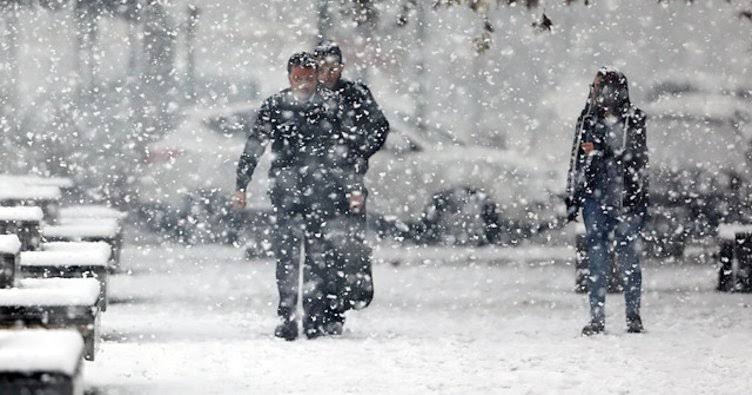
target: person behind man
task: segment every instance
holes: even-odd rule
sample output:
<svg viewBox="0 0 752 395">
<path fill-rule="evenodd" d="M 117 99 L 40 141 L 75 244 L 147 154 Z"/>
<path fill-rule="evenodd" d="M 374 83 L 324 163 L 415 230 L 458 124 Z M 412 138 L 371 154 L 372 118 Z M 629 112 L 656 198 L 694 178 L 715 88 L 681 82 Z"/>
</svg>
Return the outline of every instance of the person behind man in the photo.
<svg viewBox="0 0 752 395">
<path fill-rule="evenodd" d="M 572 152 L 567 190 L 567 207 L 569 219 L 574 221 L 581 207 L 586 230 L 587 250 L 589 261 L 589 299 L 591 320 L 582 330 L 583 335 L 599 334 L 605 330 L 605 301 L 607 278 L 610 265 L 610 250 L 615 247 L 615 255 L 623 278 L 626 307 L 627 332 L 640 333 L 644 331 L 640 313 L 641 285 L 642 280 L 639 258 L 639 234 L 646 219 L 648 206 L 648 179 L 647 174 L 648 156 L 644 113 L 630 102 L 627 78 L 616 69 L 605 67 L 598 70 L 585 107 L 578 120 Z"/>
<path fill-rule="evenodd" d="M 368 194 L 364 182 L 364 176 L 368 169 L 368 161 L 384 144 L 389 132 L 389 123 L 366 85 L 341 78 L 344 64 L 341 50 L 337 44 L 332 42 L 324 42 L 315 48 L 314 53 L 319 65 L 319 83 L 338 94 L 342 116 L 342 132 L 335 159 L 337 177 L 331 177 L 339 184 L 335 187 L 339 194 L 346 198 L 346 202 L 333 212 L 334 216 L 328 220 L 326 238 L 331 244 L 333 249 L 331 258 L 335 260 L 334 266 L 340 269 L 342 274 L 338 288 L 336 308 L 332 309 L 335 313 L 332 319 L 344 324 L 344 312 L 350 309 L 362 309 L 369 305 L 373 297 L 373 285 L 370 255 L 371 251 L 365 242 L 366 224 L 366 198 Z M 334 330 L 341 332 L 341 326 Z"/>
<path fill-rule="evenodd" d="M 305 255 L 303 302 L 303 327 L 308 338 L 324 335 L 329 303 L 326 296 L 336 292 L 332 287 L 335 273 L 325 267 L 320 237 L 316 236 L 319 216 L 311 214 L 312 206 L 309 197 L 314 175 L 308 169 L 322 169 L 323 157 L 330 149 L 329 141 L 331 134 L 339 130 L 340 116 L 336 94 L 317 85 L 317 63 L 310 53 L 296 53 L 289 59 L 287 68 L 290 87 L 268 98 L 261 106 L 237 166 L 237 183 L 233 201 L 236 208 L 244 208 L 246 201 L 246 188 L 267 145 L 271 144 L 273 159 L 269 175 L 272 183 L 269 193 L 273 209 L 272 247 L 277 261 L 276 278 L 279 295 L 278 315 L 282 321 L 275 330 L 275 336 L 292 341 L 298 337 L 298 324 L 296 314 L 298 301 L 300 260 L 301 254 Z"/>
</svg>

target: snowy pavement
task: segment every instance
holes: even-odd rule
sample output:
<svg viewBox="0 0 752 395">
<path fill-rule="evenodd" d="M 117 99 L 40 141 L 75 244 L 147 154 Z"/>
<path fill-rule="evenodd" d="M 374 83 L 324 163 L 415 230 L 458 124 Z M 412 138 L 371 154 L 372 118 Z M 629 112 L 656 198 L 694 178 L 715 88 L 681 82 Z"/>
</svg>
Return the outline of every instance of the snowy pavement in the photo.
<svg viewBox="0 0 752 395">
<path fill-rule="evenodd" d="M 98 394 L 311 393 L 573 393 L 748 393 L 752 388 L 752 295 L 714 293 L 715 273 L 711 267 L 695 265 L 647 265 L 644 271 L 645 287 L 643 318 L 649 332 L 641 336 L 624 333 L 623 300 L 617 294 L 608 297 L 608 335 L 582 339 L 578 332 L 586 320 L 586 297 L 572 293 L 573 268 L 565 264 L 507 263 L 490 264 L 478 259 L 475 263 L 381 264 L 375 265 L 376 298 L 370 309 L 350 314 L 343 337 L 285 342 L 272 337 L 276 305 L 273 264 L 268 261 L 245 261 L 241 250 L 222 247 L 187 248 L 175 246 L 125 248 L 122 264 L 133 273 L 111 278 L 112 304 L 102 318 L 103 341 L 96 362 L 87 362 L 83 376 L 90 392 Z"/>
</svg>

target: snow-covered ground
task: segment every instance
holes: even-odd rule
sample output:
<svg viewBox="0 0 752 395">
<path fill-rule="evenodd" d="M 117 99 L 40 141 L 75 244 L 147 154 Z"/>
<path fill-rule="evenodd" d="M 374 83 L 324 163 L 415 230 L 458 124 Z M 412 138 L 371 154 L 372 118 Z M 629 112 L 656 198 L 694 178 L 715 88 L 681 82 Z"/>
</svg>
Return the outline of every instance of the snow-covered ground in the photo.
<svg viewBox="0 0 752 395">
<path fill-rule="evenodd" d="M 343 337 L 286 342 L 272 338 L 276 301 L 273 264 L 268 261 L 244 261 L 241 250 L 222 247 L 183 248 L 178 246 L 126 247 L 122 264 L 133 272 L 112 278 L 111 288 L 114 301 L 102 318 L 103 342 L 96 361 L 85 365 L 85 382 L 97 394 L 192 393 L 580 393 L 747 393 L 752 387 L 749 362 L 752 357 L 752 295 L 714 293 L 715 273 L 711 266 L 646 264 L 643 317 L 649 333 L 630 336 L 623 331 L 623 301 L 616 294 L 608 299 L 608 335 L 582 339 L 578 332 L 587 319 L 585 296 L 572 293 L 573 267 L 562 263 L 486 263 L 486 255 L 470 264 L 452 262 L 417 263 L 420 253 L 405 254 L 406 262 L 398 266 L 382 263 L 375 265 L 376 299 L 368 310 L 350 314 Z"/>
</svg>

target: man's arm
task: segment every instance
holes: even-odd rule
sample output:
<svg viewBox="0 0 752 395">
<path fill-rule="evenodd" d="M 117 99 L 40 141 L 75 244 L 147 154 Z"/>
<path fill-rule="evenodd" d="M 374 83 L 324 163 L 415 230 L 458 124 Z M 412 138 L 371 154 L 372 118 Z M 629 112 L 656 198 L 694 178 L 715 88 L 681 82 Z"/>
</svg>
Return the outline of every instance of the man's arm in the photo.
<svg viewBox="0 0 752 395">
<path fill-rule="evenodd" d="M 570 221 L 575 221 L 581 205 L 581 185 L 583 174 L 583 169 L 585 158 L 593 149 L 593 143 L 588 144 L 583 142 L 586 131 L 592 124 L 590 117 L 590 108 L 586 107 L 579 116 L 576 125 L 571 152 L 569 169 L 567 179 L 565 202 L 567 209 L 567 219 Z"/>
<path fill-rule="evenodd" d="M 261 108 L 257 116 L 254 124 L 248 135 L 244 150 L 239 159 L 236 174 L 236 191 L 245 192 L 248 184 L 251 180 L 256 167 L 267 146 L 274 127 L 270 102 L 268 100 Z"/>
<path fill-rule="evenodd" d="M 258 139 L 256 136 L 250 136 L 246 142 L 244 150 L 238 163 L 236 178 L 236 190 L 244 192 L 251 180 L 256 167 L 267 145 L 266 141 Z"/>
<path fill-rule="evenodd" d="M 382 148 L 388 136 L 390 129 L 389 123 L 369 89 L 364 84 L 357 84 L 356 87 L 361 96 L 362 113 L 363 117 L 358 128 L 362 135 L 357 139 L 358 149 L 364 158 L 368 159 Z"/>
</svg>

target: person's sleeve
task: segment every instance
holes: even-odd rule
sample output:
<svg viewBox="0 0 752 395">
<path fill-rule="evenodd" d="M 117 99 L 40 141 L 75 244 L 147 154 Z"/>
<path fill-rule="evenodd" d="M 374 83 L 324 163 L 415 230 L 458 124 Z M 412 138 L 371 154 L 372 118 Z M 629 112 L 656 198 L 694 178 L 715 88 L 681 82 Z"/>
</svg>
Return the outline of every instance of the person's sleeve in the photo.
<svg viewBox="0 0 752 395">
<path fill-rule="evenodd" d="M 585 127 L 584 123 L 587 122 L 584 112 L 578 119 L 576 124 L 571 151 L 569 168 L 567 180 L 566 192 L 567 206 L 572 205 L 577 206 L 578 204 L 576 195 L 577 191 L 578 175 L 580 167 L 583 161 L 584 154 L 577 142 L 582 140 L 582 135 L 585 131 Z"/>
<path fill-rule="evenodd" d="M 647 144 L 646 115 L 639 110 L 635 115 L 632 136 L 633 141 L 630 145 L 631 150 L 628 165 L 632 179 L 627 181 L 632 184 L 632 190 L 635 196 L 631 197 L 647 204 L 648 191 L 649 185 L 649 156 Z"/>
<path fill-rule="evenodd" d="M 253 174 L 264 151 L 272 135 L 274 124 L 272 114 L 271 105 L 268 100 L 260 109 L 252 128 L 248 133 L 246 144 L 238 162 L 236 177 L 236 191 L 245 191 L 252 178 Z"/>
<path fill-rule="evenodd" d="M 361 96 L 361 103 L 363 107 L 363 113 L 364 117 L 362 126 L 360 129 L 363 134 L 358 141 L 358 150 L 365 159 L 369 158 L 381 149 L 385 143 L 390 130 L 389 122 L 370 91 L 365 85 L 359 84 L 358 89 Z"/>
</svg>

